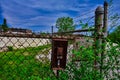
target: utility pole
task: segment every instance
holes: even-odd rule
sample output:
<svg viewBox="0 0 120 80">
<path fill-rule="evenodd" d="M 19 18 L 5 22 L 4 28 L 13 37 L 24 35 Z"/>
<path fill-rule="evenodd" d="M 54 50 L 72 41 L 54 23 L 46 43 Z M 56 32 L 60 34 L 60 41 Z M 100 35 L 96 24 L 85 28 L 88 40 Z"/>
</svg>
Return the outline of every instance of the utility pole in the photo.
<svg viewBox="0 0 120 80">
<path fill-rule="evenodd" d="M 52 36 L 53 38 L 53 26 L 51 26 L 51 30 Z"/>
</svg>

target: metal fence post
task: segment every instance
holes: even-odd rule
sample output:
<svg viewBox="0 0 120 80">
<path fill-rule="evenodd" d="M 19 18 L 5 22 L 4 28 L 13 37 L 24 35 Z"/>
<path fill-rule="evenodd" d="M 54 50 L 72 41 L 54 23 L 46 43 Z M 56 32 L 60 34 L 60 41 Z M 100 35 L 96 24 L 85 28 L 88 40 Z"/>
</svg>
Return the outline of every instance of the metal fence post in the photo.
<svg viewBox="0 0 120 80">
<path fill-rule="evenodd" d="M 103 29 L 103 34 L 105 35 L 103 35 L 105 39 L 107 36 L 107 28 L 108 22 L 107 24 L 108 18 L 108 4 L 105 0 L 104 5 L 104 21 L 103 26 L 104 24 Z"/>
<path fill-rule="evenodd" d="M 104 54 L 106 54 L 106 49 L 105 51 L 106 46 L 107 42 L 106 44 L 107 31 L 107 27 L 108 23 L 107 24 L 108 18 L 108 4 L 105 0 L 104 5 L 104 17 L 103 22 L 104 20 L 103 25 L 103 30 L 102 43 L 102 47 L 101 60 L 101 75 L 103 73 L 102 68 L 103 70 L 103 64 Z"/>
<path fill-rule="evenodd" d="M 102 36 L 102 32 L 103 22 L 103 17 L 104 11 L 102 7 L 100 6 L 99 5 L 96 9 L 95 14 L 95 35 L 94 33 L 95 39 L 95 45 L 94 43 L 95 47 L 95 51 L 94 49 L 95 53 L 93 54 L 95 54 L 95 58 L 94 67 L 96 69 L 98 68 L 98 64 L 99 66 L 100 64 L 99 65 L 97 60 L 99 59 L 96 59 L 100 56 L 101 52 L 101 48 L 102 38 L 101 40 Z"/>
</svg>

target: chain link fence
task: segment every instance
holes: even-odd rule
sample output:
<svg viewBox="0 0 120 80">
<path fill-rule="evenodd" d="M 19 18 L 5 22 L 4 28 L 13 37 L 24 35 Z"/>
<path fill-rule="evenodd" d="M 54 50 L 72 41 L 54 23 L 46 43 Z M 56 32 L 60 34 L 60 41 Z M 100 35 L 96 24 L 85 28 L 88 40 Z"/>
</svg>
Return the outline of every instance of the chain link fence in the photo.
<svg viewBox="0 0 120 80">
<path fill-rule="evenodd" d="M 14 34 L 9 34 L 11 35 L 6 34 L 2 34 L 0 38 L 0 80 L 43 80 L 48 78 L 49 76 L 54 77 L 54 76 L 50 68 L 51 44 L 51 39 L 38 37 L 36 38 L 32 36 L 31 34 L 32 38 L 28 36 L 29 37 L 23 37 L 22 35 Z M 20 37 L 15 37 L 18 36 Z"/>
<path fill-rule="evenodd" d="M 108 17 L 107 16 L 105 17 L 104 15 L 108 12 L 104 12 L 101 7 L 98 7 L 95 12 L 95 28 L 94 26 L 89 29 L 78 30 L 66 32 L 59 33 L 45 34 L 40 35 L 27 32 L 29 33 L 21 33 L 21 30 L 19 33 L 15 32 L 16 33 L 8 32 L 0 32 L 0 80 L 120 80 L 120 43 L 114 43 L 109 40 L 106 35 L 107 28 L 106 23 L 107 19 L 105 20 L 104 20 L 104 28 L 103 26 L 103 15 L 104 19 Z M 51 68 L 51 58 L 53 45 L 52 42 L 53 38 L 61 39 L 65 39 L 68 41 L 67 52 L 67 62 L 66 67 L 64 70 L 60 70 L 59 72 L 59 76 L 56 76 L 54 72 Z M 83 26 L 86 27 L 86 25 Z"/>
<path fill-rule="evenodd" d="M 67 35 L 56 35 L 56 34 L 52 36 L 50 35 L 40 36 L 42 35 L 32 35 L 25 34 L 24 36 L 19 34 L 1 34 L 0 41 L 0 79 L 3 80 L 51 80 L 51 79 L 55 80 L 59 79 L 60 80 L 78 80 L 82 79 L 87 80 L 112 80 L 119 80 L 120 78 L 120 43 L 116 44 L 109 41 L 107 42 L 106 49 L 106 54 L 104 54 L 103 58 L 102 58 L 100 54 L 96 57 L 95 53 L 94 40 L 95 39 L 93 35 L 94 31 L 95 30 L 91 30 L 87 31 L 83 30 L 84 31 L 79 32 L 78 30 L 79 34 Z M 68 40 L 67 55 L 67 65 L 65 70 L 60 71 L 60 75 L 59 78 L 55 76 L 50 66 L 51 66 L 51 60 L 52 40 L 53 36 L 55 38 L 65 38 Z M 103 59 L 103 65 L 100 60 Z M 101 53 L 102 51 L 102 49 L 98 52 Z M 95 63 L 96 61 L 97 63 L 97 64 Z M 102 74 L 101 72 L 102 69 Z"/>
</svg>

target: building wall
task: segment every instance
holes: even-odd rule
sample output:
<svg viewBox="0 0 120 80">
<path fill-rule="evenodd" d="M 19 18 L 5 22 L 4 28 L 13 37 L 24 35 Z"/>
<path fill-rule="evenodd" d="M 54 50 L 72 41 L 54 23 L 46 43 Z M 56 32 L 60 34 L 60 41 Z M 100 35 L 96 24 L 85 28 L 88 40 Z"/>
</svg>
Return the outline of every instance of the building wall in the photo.
<svg viewBox="0 0 120 80">
<path fill-rule="evenodd" d="M 0 37 L 0 49 L 5 48 L 7 48 L 7 46 L 11 46 L 15 49 L 20 48 L 33 47 L 35 47 L 43 45 L 50 44 L 50 42 L 51 44 L 50 39 L 36 38 L 23 38 L 9 37 Z"/>
</svg>

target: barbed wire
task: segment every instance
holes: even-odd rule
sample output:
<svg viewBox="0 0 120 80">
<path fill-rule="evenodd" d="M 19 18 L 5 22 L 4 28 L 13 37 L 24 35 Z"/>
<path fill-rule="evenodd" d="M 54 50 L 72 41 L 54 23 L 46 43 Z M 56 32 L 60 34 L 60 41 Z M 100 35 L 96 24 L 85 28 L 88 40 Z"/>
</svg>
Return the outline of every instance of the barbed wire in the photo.
<svg viewBox="0 0 120 80">
<path fill-rule="evenodd" d="M 87 26 L 91 27 L 94 26 L 94 21 L 90 21 L 94 18 L 96 17 L 94 16 L 87 18 L 86 22 L 85 20 L 84 23 L 81 24 L 90 24 Z M 81 26 L 82 27 L 80 23 L 75 23 L 75 26 Z"/>
<path fill-rule="evenodd" d="M 87 22 L 85 23 L 88 23 L 96 16 L 92 16 L 82 19 L 80 19 L 74 22 L 85 21 Z"/>
<path fill-rule="evenodd" d="M 91 10 L 86 12 L 80 15 L 73 18 L 74 20 L 79 18 L 85 15 L 87 15 L 95 11 L 94 9 Z"/>
<path fill-rule="evenodd" d="M 91 17 L 91 18 L 87 20 L 87 24 L 88 23 L 94 18 L 96 17 L 94 16 Z"/>
<path fill-rule="evenodd" d="M 75 22 L 75 26 L 80 26 L 80 23 L 77 22 L 84 21 L 86 22 L 84 23 L 89 23 L 95 16 L 94 15 L 89 17 L 89 16 L 85 18 L 83 18 L 83 16 L 86 16 L 94 12 L 96 10 L 94 9 L 87 11 L 80 15 L 73 18 L 73 19 Z M 55 25 L 52 27 L 57 27 Z M 78 18 L 82 17 L 81 19 Z M 90 23 L 93 24 L 93 22 Z"/>
</svg>

